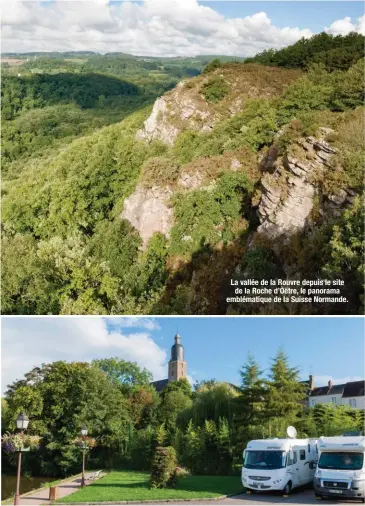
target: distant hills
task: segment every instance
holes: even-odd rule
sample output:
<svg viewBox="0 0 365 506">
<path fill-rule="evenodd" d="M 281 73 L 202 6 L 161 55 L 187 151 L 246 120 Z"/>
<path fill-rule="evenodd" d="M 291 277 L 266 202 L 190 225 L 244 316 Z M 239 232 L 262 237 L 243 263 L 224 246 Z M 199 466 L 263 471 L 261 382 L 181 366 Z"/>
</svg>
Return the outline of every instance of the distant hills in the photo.
<svg viewBox="0 0 365 506">
<path fill-rule="evenodd" d="M 53 58 L 85 58 L 94 56 L 115 57 L 119 57 L 137 59 L 166 60 L 182 60 L 186 59 L 191 60 L 201 60 L 207 62 L 218 57 L 222 62 L 235 60 L 240 61 L 244 60 L 244 57 L 225 55 L 207 55 L 185 56 L 177 56 L 173 57 L 163 56 L 135 55 L 122 52 L 109 52 L 104 54 L 91 51 L 78 51 L 56 52 L 49 52 L 45 51 L 43 52 L 34 52 L 18 53 L 14 52 L 2 53 L 2 57 L 7 58 L 25 59 L 34 57 Z"/>
</svg>

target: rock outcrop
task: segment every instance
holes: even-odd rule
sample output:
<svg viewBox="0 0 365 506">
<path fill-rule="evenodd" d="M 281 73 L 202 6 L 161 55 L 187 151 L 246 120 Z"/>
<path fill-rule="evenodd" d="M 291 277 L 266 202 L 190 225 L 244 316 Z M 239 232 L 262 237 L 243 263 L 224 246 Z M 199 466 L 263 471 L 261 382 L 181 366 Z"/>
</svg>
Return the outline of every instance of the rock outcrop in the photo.
<svg viewBox="0 0 365 506">
<path fill-rule="evenodd" d="M 306 225 L 313 207 L 313 199 L 317 191 L 317 187 L 314 181 L 314 175 L 322 172 L 329 163 L 331 156 L 337 151 L 322 138 L 308 137 L 299 141 L 298 151 L 301 159 L 289 155 L 285 156 L 273 174 L 264 175 L 262 179 L 263 192 L 258 209 L 258 215 L 261 223 L 257 232 L 270 239 L 275 239 L 281 236 L 285 238 L 302 231 Z M 344 195 L 332 197 L 342 203 L 346 199 L 347 193 Z M 329 133 L 327 128 L 326 131 L 321 131 L 322 135 Z"/>
<path fill-rule="evenodd" d="M 289 84 L 300 76 L 300 71 L 267 67 L 260 68 L 260 78 L 259 80 L 256 64 L 239 65 L 232 63 L 188 80 L 181 81 L 175 88 L 156 100 L 150 117 L 146 120 L 142 129 L 137 132 L 136 138 L 150 142 L 156 138 L 170 145 L 173 144 L 178 134 L 184 130 L 194 130 L 202 132 L 209 132 L 217 121 L 231 117 L 244 109 L 246 100 L 261 97 L 269 98 L 281 95 L 283 91 Z M 218 77 L 223 79 L 229 89 L 229 93 L 216 103 L 207 101 L 204 95 L 204 86 L 213 78 Z"/>
<path fill-rule="evenodd" d="M 168 236 L 173 223 L 173 210 L 169 205 L 169 200 L 172 194 L 170 189 L 157 187 L 151 188 L 146 188 L 139 184 L 134 193 L 124 201 L 124 208 L 120 219 L 126 219 L 132 224 L 139 233 L 143 241 L 143 249 L 147 246 L 148 241 L 155 232 L 160 232 Z"/>
<path fill-rule="evenodd" d="M 179 132 L 178 128 L 177 128 L 169 122 L 168 115 L 168 108 L 166 100 L 164 97 L 160 97 L 155 101 L 152 112 L 148 119 L 146 120 L 142 129 L 137 132 L 136 139 L 150 142 L 155 139 L 161 140 L 167 144 L 172 145 Z"/>
<path fill-rule="evenodd" d="M 198 95 L 190 89 L 184 89 L 184 82 L 181 82 L 176 88 L 155 101 L 151 115 L 145 122 L 143 128 L 137 132 L 136 138 L 150 142 L 155 139 L 161 140 L 167 144 L 172 145 L 180 131 L 186 128 L 202 131 L 209 131 L 213 126 L 215 118 L 207 103 Z"/>
</svg>

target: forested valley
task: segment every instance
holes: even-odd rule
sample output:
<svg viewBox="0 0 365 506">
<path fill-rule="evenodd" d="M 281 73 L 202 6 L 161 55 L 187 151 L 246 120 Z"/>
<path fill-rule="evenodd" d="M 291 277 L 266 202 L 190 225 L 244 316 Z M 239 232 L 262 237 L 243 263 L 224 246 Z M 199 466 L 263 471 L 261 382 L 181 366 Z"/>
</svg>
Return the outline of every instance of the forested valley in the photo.
<svg viewBox="0 0 365 506">
<path fill-rule="evenodd" d="M 2 309 L 4 314 L 185 314 L 342 313 L 344 309 L 338 305 L 229 305 L 226 300 L 229 278 L 247 276 L 258 278 L 342 278 L 349 303 L 345 310 L 349 315 L 363 312 L 363 255 L 364 69 L 364 37 L 360 35 L 332 36 L 323 33 L 278 51 L 267 51 L 247 60 L 211 56 L 191 58 L 142 58 L 120 53 L 101 55 L 91 53 L 2 55 Z M 301 179 L 308 194 L 310 213 L 298 208 L 300 219 L 291 230 L 277 217 L 293 196 L 293 174 Z M 156 205 L 166 220 L 149 233 L 142 227 Z"/>
<path fill-rule="evenodd" d="M 345 432 L 362 430 L 364 423 L 364 410 L 329 403 L 308 407 L 308 383 L 299 381 L 299 370 L 293 367 L 283 349 L 279 349 L 273 358 L 270 370 L 264 374 L 255 358 L 249 355 L 240 372 L 240 384 L 236 385 L 211 379 L 191 386 L 186 378 L 171 382 L 158 394 L 151 384 L 152 376 L 147 370 L 119 358 L 97 359 L 90 363 L 57 361 L 34 368 L 9 386 L 2 401 L 2 430 L 11 432 L 15 430 L 17 413 L 24 410 L 31 419 L 30 433 L 41 437 L 39 450 L 23 457 L 23 472 L 28 475 L 61 477 L 80 472 L 80 449 L 73 443 L 83 425 L 87 424 L 89 435 L 96 440 L 96 446 L 88 453 L 87 469 L 131 469 L 149 471 L 156 446 L 171 446 L 175 449 L 179 464 L 195 475 L 239 475 L 242 467 L 242 453 L 249 440 L 274 437 L 286 437 L 286 426 L 293 424 L 297 428 L 299 437 L 315 437 L 337 435 Z M 16 453 L 4 453 L 2 464 L 4 473 L 13 471 L 16 465 Z"/>
</svg>

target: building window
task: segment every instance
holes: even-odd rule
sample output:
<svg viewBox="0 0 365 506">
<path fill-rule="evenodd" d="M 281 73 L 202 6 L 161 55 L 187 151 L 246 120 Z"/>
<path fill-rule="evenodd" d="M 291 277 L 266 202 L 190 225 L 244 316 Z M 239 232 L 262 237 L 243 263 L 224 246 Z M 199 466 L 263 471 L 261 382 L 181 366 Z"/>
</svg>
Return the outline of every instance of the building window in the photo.
<svg viewBox="0 0 365 506">
<path fill-rule="evenodd" d="M 300 460 L 305 460 L 306 456 L 305 450 L 303 449 L 301 449 L 300 452 Z"/>
<path fill-rule="evenodd" d="M 337 403 L 336 397 L 332 397 L 332 403 L 335 404 L 336 404 L 336 401 Z"/>
<path fill-rule="evenodd" d="M 356 399 L 349 399 L 349 403 L 351 407 L 356 407 Z"/>
</svg>

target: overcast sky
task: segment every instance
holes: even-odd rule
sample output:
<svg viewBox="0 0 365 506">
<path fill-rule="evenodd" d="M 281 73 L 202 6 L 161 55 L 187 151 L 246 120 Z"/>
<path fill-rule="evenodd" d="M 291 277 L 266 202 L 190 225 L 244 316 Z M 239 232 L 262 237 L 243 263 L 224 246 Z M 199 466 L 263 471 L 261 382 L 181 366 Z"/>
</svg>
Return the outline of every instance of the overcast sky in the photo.
<svg viewBox="0 0 365 506">
<path fill-rule="evenodd" d="M 249 352 L 255 356 L 263 369 L 267 372 L 279 347 L 283 346 L 289 357 L 291 365 L 300 368 L 300 378 L 307 379 L 310 373 L 314 374 L 317 386 L 325 385 L 330 378 L 336 384 L 364 378 L 364 321 L 360 318 L 294 318 L 290 317 L 282 318 L 263 317 L 255 318 L 209 318 L 179 317 L 155 318 L 123 317 L 114 318 L 90 317 L 2 317 L 2 392 L 8 384 L 20 378 L 35 366 L 58 360 L 75 361 L 90 361 L 95 358 L 107 358 L 117 356 L 125 360 L 134 361 L 151 371 L 155 380 L 167 378 L 167 364 L 176 331 L 182 336 L 190 381 L 214 379 L 239 384 L 239 370 L 246 360 Z"/>
<path fill-rule="evenodd" d="M 338 1 L 332 2 L 241 2 L 235 1 L 199 2 L 195 0 L 156 0 L 112 2 L 105 0 L 85 1 L 61 0 L 29 0 L 21 2 L 14 0 L 2 0 L 2 52 L 89 50 L 100 52 L 120 51 L 137 55 L 174 56 L 204 54 L 222 54 L 242 56 L 250 56 L 269 47 L 279 48 L 293 43 L 302 37 L 308 37 L 322 30 L 334 34 L 346 34 L 352 31 L 365 32 L 365 23 L 363 2 Z"/>
</svg>

